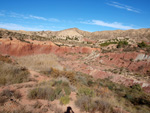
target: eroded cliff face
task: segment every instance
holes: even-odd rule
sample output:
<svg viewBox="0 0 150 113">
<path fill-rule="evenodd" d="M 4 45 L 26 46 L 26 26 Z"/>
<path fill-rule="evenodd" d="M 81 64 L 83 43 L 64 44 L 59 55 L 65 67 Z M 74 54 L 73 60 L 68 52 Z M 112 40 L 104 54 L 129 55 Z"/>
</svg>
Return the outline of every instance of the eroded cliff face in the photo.
<svg viewBox="0 0 150 113">
<path fill-rule="evenodd" d="M 54 44 L 53 42 L 49 41 L 40 41 L 26 40 L 26 42 L 23 42 L 19 40 L 15 39 L 11 40 L 7 38 L 5 39 L 0 39 L 0 53 L 12 56 L 21 56 L 37 54 L 46 54 L 53 53 L 57 55 L 62 56 L 67 58 L 67 56 L 66 54 L 78 54 L 76 55 L 85 54 L 90 54 L 85 60 L 84 58 L 85 63 L 87 61 L 89 62 L 93 60 L 96 60 L 93 62 L 98 62 L 98 63 L 107 65 L 108 66 L 113 67 L 126 68 L 130 70 L 128 71 L 138 71 L 144 73 L 148 72 L 150 69 L 149 70 L 150 65 L 149 60 L 150 62 L 150 56 L 142 53 L 134 52 L 123 52 L 105 53 L 101 53 L 99 48 L 83 47 L 74 47 L 60 46 L 60 47 Z M 70 56 L 74 59 L 74 55 Z M 93 54 L 94 51 L 97 54 Z M 83 58 L 85 57 L 84 55 Z"/>
<path fill-rule="evenodd" d="M 111 67 L 116 66 L 120 68 L 124 67 L 125 68 L 129 69 L 129 71 L 137 71 L 143 73 L 145 73 L 150 70 L 150 62 L 149 64 L 150 60 L 150 56 L 142 53 L 134 52 L 123 52 L 119 53 L 111 53 L 101 54 L 99 61 L 102 63 L 104 63 L 106 65 L 113 66 Z M 138 56 L 143 55 L 140 57 Z M 143 57 L 144 56 L 146 57 Z"/>
<path fill-rule="evenodd" d="M 42 41 L 44 42 L 36 41 L 28 40 L 28 43 L 20 41 L 21 40 L 13 39 L 14 40 L 6 39 L 0 39 L 0 53 L 2 54 L 6 54 L 16 56 L 20 56 L 36 54 L 44 54 L 53 53 L 57 54 L 72 53 L 91 53 L 93 51 L 99 51 L 101 50 L 97 48 L 83 47 L 70 47 L 62 46 L 60 47 L 56 45 L 50 41 Z"/>
</svg>

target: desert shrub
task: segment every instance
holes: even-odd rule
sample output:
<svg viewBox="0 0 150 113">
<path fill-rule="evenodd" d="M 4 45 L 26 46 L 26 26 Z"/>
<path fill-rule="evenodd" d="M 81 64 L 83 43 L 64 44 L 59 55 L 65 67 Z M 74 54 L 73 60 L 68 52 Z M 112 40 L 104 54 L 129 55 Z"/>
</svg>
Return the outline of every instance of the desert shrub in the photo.
<svg viewBox="0 0 150 113">
<path fill-rule="evenodd" d="M 82 96 L 76 99 L 78 100 L 75 101 L 75 105 L 80 108 L 81 111 L 92 112 L 92 113 L 97 111 L 101 111 L 103 113 L 112 113 L 113 111 L 111 104 L 106 101 L 102 99 L 97 97 L 98 98 L 91 98 L 88 96 Z"/>
<path fill-rule="evenodd" d="M 87 44 L 92 44 L 92 42 L 88 41 L 87 40 Z"/>
<path fill-rule="evenodd" d="M 147 54 L 150 54 L 150 45 L 145 49 L 147 50 L 145 50 Z"/>
<path fill-rule="evenodd" d="M 20 92 L 21 91 L 15 90 L 17 91 L 14 90 L 7 89 L 3 90 L 0 94 L 0 96 L 9 98 L 13 97 L 17 99 L 21 98 L 22 96 Z"/>
<path fill-rule="evenodd" d="M 52 84 L 51 81 L 40 83 L 39 87 L 37 87 L 29 91 L 28 96 L 28 98 L 33 99 L 44 99 L 53 101 L 54 99 L 58 99 L 62 97 L 62 96 L 69 95 L 70 95 L 71 91 L 71 89 L 68 83 L 69 82 L 62 82 L 60 79 L 59 81 L 55 80 L 57 81 L 52 81 Z"/>
<path fill-rule="evenodd" d="M 64 91 L 65 95 L 70 95 L 71 91 L 71 87 L 70 83 L 67 78 L 61 77 L 62 78 L 58 78 L 58 80 L 55 80 L 54 84 L 53 82 L 53 86 L 56 86 L 56 89 L 55 89 L 57 93 L 60 93 L 60 91 Z"/>
<path fill-rule="evenodd" d="M 0 85 L 10 84 L 19 83 L 26 82 L 30 79 L 28 79 L 29 75 L 29 73 L 27 69 L 25 68 L 19 67 L 12 64 L 5 63 L 0 61 L 0 73 L 1 71 L 0 78 Z"/>
<path fill-rule="evenodd" d="M 128 45 L 128 42 L 126 41 L 119 41 L 117 45 L 117 49 L 118 48 L 124 47 Z"/>
<path fill-rule="evenodd" d="M 69 87 L 64 87 L 64 90 L 66 95 L 70 95 L 71 93 L 71 91 Z"/>
<path fill-rule="evenodd" d="M 67 78 L 61 77 L 63 78 L 59 78 L 56 80 L 46 81 L 41 83 L 40 82 L 38 86 L 43 87 L 53 87 L 55 94 L 56 98 L 58 99 L 63 96 L 66 95 L 70 95 L 72 90 L 72 87 L 74 86 L 70 85 L 70 83 Z"/>
<path fill-rule="evenodd" d="M 134 84 L 134 85 L 130 87 L 134 90 L 142 91 L 142 89 L 140 85 L 138 84 Z"/>
<path fill-rule="evenodd" d="M 149 106 L 150 102 L 150 95 L 143 92 L 141 89 L 140 85 L 138 85 L 136 84 L 130 87 L 126 87 L 120 84 L 118 84 L 114 83 L 107 79 L 103 79 L 105 80 L 96 80 L 100 82 L 97 83 L 100 83 L 100 86 L 107 87 L 117 95 L 118 95 L 119 98 L 123 98 L 127 100 L 126 101 L 130 104 L 137 105 L 141 105 L 139 106 L 144 105 Z M 110 87 L 111 85 L 111 89 Z"/>
<path fill-rule="evenodd" d="M 90 97 L 88 96 L 82 96 L 78 98 L 77 99 L 75 102 L 76 106 L 80 108 L 81 111 L 87 111 L 88 112 L 90 108 L 91 102 L 92 101 Z"/>
<path fill-rule="evenodd" d="M 76 81 L 75 77 L 75 73 L 70 71 L 63 71 L 52 68 L 51 67 L 51 72 L 50 76 L 54 77 L 55 78 L 61 77 L 65 77 L 69 80 L 71 84 L 74 84 Z"/>
<path fill-rule="evenodd" d="M 1 77 L 0 80 L 0 85 L 5 85 L 7 82 L 5 77 Z"/>
<path fill-rule="evenodd" d="M 70 100 L 69 96 L 64 96 L 60 98 L 60 103 L 64 105 L 68 104 Z"/>
<path fill-rule="evenodd" d="M 60 87 L 56 87 L 55 91 L 56 97 L 57 98 L 59 98 L 64 95 L 62 92 L 62 88 Z"/>
<path fill-rule="evenodd" d="M 76 86 L 80 88 L 82 86 L 92 87 L 94 84 L 93 77 L 88 75 L 81 72 L 76 72 L 76 77 L 75 75 L 76 82 Z"/>
<path fill-rule="evenodd" d="M 5 104 L 4 103 L 8 101 L 9 99 L 13 98 L 18 99 L 22 97 L 21 93 L 18 91 L 6 89 L 4 90 L 0 93 L 0 104 L 1 106 Z"/>
<path fill-rule="evenodd" d="M 137 51 L 138 53 L 139 49 L 140 48 L 135 47 L 131 47 L 129 44 L 127 47 L 123 48 L 123 51 L 126 52 Z"/>
<path fill-rule="evenodd" d="M 117 42 L 107 42 L 109 41 L 105 42 L 99 45 L 102 46 L 107 46 L 111 44 L 117 44 Z"/>
<path fill-rule="evenodd" d="M 136 113 L 149 113 L 150 109 L 148 106 L 143 106 L 145 105 L 141 106 L 136 106 Z"/>
<path fill-rule="evenodd" d="M 77 95 L 80 96 L 85 96 L 94 97 L 95 95 L 95 94 L 94 90 L 91 89 L 87 87 L 81 87 L 83 88 L 79 88 Z"/>
<path fill-rule="evenodd" d="M 0 95 L 3 96 L 8 97 L 6 98 L 11 98 L 13 95 L 14 91 L 7 89 L 6 89 L 2 91 Z"/>
<path fill-rule="evenodd" d="M 55 92 L 56 91 L 52 88 L 47 86 L 45 87 L 43 87 L 35 88 L 29 91 L 28 96 L 28 98 L 33 99 L 45 99 L 53 101 L 56 97 Z"/>
<path fill-rule="evenodd" d="M 81 75 L 76 75 L 78 76 L 75 76 L 76 81 L 77 81 L 84 85 L 88 85 L 88 83 L 86 82 L 88 82 L 86 77 Z"/>
<path fill-rule="evenodd" d="M 148 46 L 143 40 L 142 42 L 137 44 L 139 46 L 137 47 L 143 48 Z"/>
<path fill-rule="evenodd" d="M 87 84 L 88 84 L 89 87 L 93 87 L 95 84 L 96 83 L 92 80 L 88 80 Z"/>
<path fill-rule="evenodd" d="M 12 63 L 12 60 L 8 57 L 10 56 L 2 56 L 0 53 L 0 61 L 2 61 L 8 63 Z"/>
<path fill-rule="evenodd" d="M 20 99 L 22 96 L 20 92 L 19 91 L 15 91 L 13 95 L 16 99 Z"/>
<path fill-rule="evenodd" d="M 42 107 L 42 103 L 38 101 L 37 101 L 32 105 L 34 109 L 35 108 L 41 108 Z"/>
<path fill-rule="evenodd" d="M 8 99 L 6 97 L 2 96 L 0 96 L 0 106 L 3 106 L 5 102 L 7 102 Z"/>
<path fill-rule="evenodd" d="M 112 50 L 102 49 L 101 48 L 102 52 L 103 53 L 107 53 L 112 52 Z M 113 51 L 114 51 L 114 50 L 113 49 Z"/>
<path fill-rule="evenodd" d="M 101 98 L 96 98 L 94 99 L 93 100 L 93 109 L 95 109 L 97 111 L 101 111 L 103 113 L 112 113 L 113 112 L 112 105 L 108 102 L 105 100 Z"/>
<path fill-rule="evenodd" d="M 108 89 L 112 90 L 112 91 L 116 89 L 117 84 L 116 84 L 111 81 L 107 79 L 101 80 L 99 79 L 98 81 L 99 85 L 104 87 L 108 87 Z"/>
</svg>

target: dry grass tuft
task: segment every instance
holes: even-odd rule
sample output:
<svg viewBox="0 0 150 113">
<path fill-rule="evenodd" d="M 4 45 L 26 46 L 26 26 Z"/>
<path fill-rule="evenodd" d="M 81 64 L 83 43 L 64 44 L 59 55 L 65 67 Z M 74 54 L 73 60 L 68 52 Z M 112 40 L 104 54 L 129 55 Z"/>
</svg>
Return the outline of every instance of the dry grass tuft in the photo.
<svg viewBox="0 0 150 113">
<path fill-rule="evenodd" d="M 28 68 L 32 70 L 39 71 L 39 72 L 42 71 L 50 71 L 50 69 L 51 67 L 61 70 L 64 68 L 58 63 L 58 59 L 57 56 L 56 56 L 53 54 L 40 54 L 38 55 L 25 56 L 17 58 L 16 57 L 17 62 L 22 66 L 28 67 Z"/>
<path fill-rule="evenodd" d="M 25 68 L 23 68 L 16 66 L 12 64 L 5 63 L 0 61 L 0 85 L 12 84 L 25 82 L 28 81 L 29 73 L 27 69 Z"/>
<path fill-rule="evenodd" d="M 80 109 L 82 111 L 84 111 L 92 113 L 97 111 L 101 111 L 103 113 L 114 113 L 113 110 L 113 109 L 112 105 L 108 102 L 106 102 L 108 101 L 101 98 L 95 97 L 97 98 L 92 98 L 88 96 L 82 96 L 78 98 L 75 103 Z"/>
<path fill-rule="evenodd" d="M 48 86 L 44 86 L 46 87 L 33 88 L 35 89 L 30 90 L 28 94 L 28 98 L 33 99 L 45 99 L 53 101 L 56 97 L 55 92 L 56 91 L 52 88 Z"/>
<path fill-rule="evenodd" d="M 22 97 L 21 93 L 17 90 L 18 91 L 6 89 L 4 90 L 0 93 L 0 104 L 2 107 L 5 103 L 6 102 L 9 100 L 13 98 L 16 99 L 20 99 Z"/>
<path fill-rule="evenodd" d="M 2 56 L 0 53 L 0 61 L 2 61 L 8 63 L 12 63 L 12 60 L 8 57 L 10 56 Z"/>
</svg>

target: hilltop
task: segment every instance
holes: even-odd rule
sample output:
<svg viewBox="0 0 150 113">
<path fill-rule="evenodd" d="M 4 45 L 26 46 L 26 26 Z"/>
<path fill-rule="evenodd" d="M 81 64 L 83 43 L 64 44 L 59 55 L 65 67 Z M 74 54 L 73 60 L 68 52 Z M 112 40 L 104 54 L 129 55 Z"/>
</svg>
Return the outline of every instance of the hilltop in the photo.
<svg viewBox="0 0 150 113">
<path fill-rule="evenodd" d="M 75 40 L 75 37 L 80 40 L 80 39 L 83 40 L 83 38 L 93 39 L 94 40 L 107 39 L 124 38 L 128 38 L 133 40 L 140 41 L 142 40 L 147 41 L 149 42 L 150 40 L 150 29 L 148 28 L 139 29 L 123 30 L 106 31 L 102 31 L 90 32 L 81 30 L 77 28 L 69 28 L 71 29 L 67 29 L 60 31 L 29 31 L 17 30 L 19 31 L 13 30 L 9 30 L 1 29 L 1 31 L 7 31 L 17 33 L 29 35 L 35 35 L 43 37 L 51 38 L 66 39 L 67 37 L 71 38 Z"/>
</svg>

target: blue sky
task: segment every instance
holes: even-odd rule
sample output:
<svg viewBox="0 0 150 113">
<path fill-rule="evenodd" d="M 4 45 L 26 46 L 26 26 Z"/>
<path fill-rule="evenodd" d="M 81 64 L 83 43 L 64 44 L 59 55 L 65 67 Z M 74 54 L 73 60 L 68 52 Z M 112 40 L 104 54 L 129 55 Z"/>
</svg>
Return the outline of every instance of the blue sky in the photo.
<svg viewBox="0 0 150 113">
<path fill-rule="evenodd" d="M 149 3 L 150 5 L 150 0 L 1 0 L 0 3 L 0 28 L 4 28 L 14 30 L 24 30 L 33 31 L 50 30 L 55 31 L 70 28 L 76 27 L 82 30 L 90 31 L 91 32 L 95 31 L 112 30 L 120 29 L 124 30 L 131 29 L 150 28 L 150 10 Z"/>
</svg>

